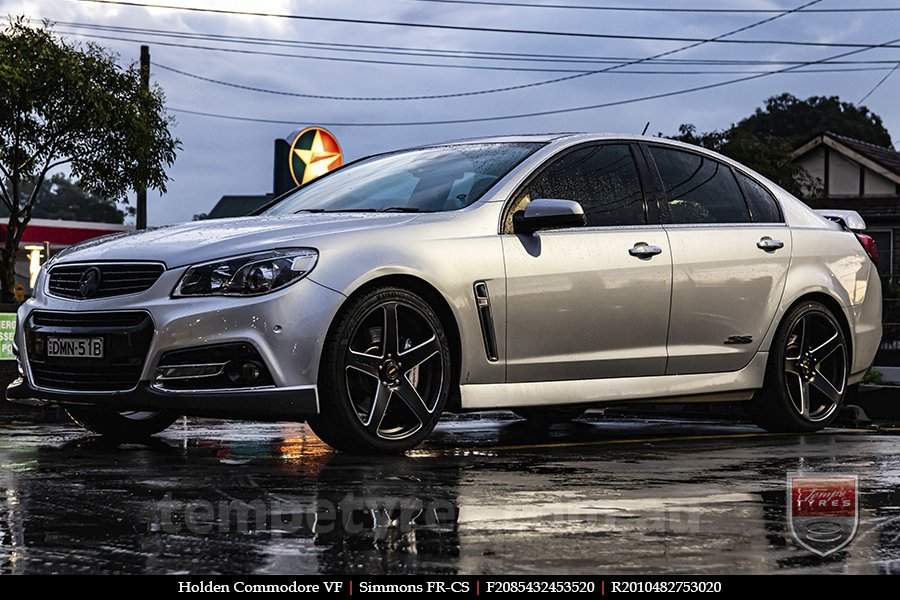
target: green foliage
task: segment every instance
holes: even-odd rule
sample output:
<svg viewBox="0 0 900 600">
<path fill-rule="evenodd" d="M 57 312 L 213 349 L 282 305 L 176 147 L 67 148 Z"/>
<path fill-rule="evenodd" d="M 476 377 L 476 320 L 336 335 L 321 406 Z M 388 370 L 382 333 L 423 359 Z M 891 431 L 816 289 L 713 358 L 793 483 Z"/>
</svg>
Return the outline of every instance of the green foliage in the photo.
<svg viewBox="0 0 900 600">
<path fill-rule="evenodd" d="M 822 190 L 821 182 L 812 180 L 801 166 L 793 162 L 792 152 L 799 146 L 825 131 L 829 131 L 891 148 L 891 139 L 879 116 L 862 107 L 840 101 L 838 97 L 815 96 L 803 101 L 787 93 L 766 99 L 764 108 L 757 108 L 754 114 L 723 130 L 697 133 L 695 126 L 690 124 L 681 125 L 675 139 L 711 149 L 749 166 L 795 195 L 803 197 L 811 204 L 818 204 Z"/>
<path fill-rule="evenodd" d="M 883 384 L 884 380 L 884 376 L 882 372 L 875 368 L 871 368 L 865 375 L 862 380 L 861 383 L 865 385 L 879 385 Z"/>
<path fill-rule="evenodd" d="M 31 218 L 122 224 L 127 213 L 133 213 L 133 209 L 128 207 L 124 210 L 114 201 L 83 190 L 62 174 L 57 173 L 44 183 L 36 198 Z M 0 217 L 7 218 L 9 211 L 5 206 L 0 205 Z M 33 183 L 23 187 L 23 195 L 31 195 Z"/>
<path fill-rule="evenodd" d="M 23 16 L 12 20 L 0 36 L 0 134 L 0 198 L 9 212 L 7 241 L 2 251 L 1 300 L 8 301 L 11 297 L 14 257 L 23 231 L 33 213 L 37 199 L 48 173 L 64 165 L 82 189 L 111 200 L 123 199 L 127 192 L 145 187 L 165 192 L 167 179 L 166 168 L 173 164 L 179 143 L 169 132 L 170 120 L 164 108 L 164 96 L 161 88 L 142 89 L 139 68 L 133 64 L 122 68 L 117 63 L 117 57 L 95 44 L 71 44 L 54 35 L 48 25 L 33 28 Z"/>
<path fill-rule="evenodd" d="M 736 125 L 743 131 L 753 135 L 773 135 L 785 138 L 792 149 L 827 131 L 857 139 L 888 148 L 892 148 L 891 136 L 883 124 L 881 117 L 871 112 L 868 108 L 841 101 L 837 96 L 814 96 L 802 101 L 790 94 L 785 93 L 765 100 L 765 108 L 757 108 L 752 116 L 744 119 Z"/>
</svg>

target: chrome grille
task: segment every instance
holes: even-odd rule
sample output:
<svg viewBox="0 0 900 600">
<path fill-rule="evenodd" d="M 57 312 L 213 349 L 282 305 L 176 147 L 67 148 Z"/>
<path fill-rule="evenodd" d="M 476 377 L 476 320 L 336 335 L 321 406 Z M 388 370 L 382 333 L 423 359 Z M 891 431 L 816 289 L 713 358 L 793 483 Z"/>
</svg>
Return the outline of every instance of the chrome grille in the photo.
<svg viewBox="0 0 900 600">
<path fill-rule="evenodd" d="M 111 297 L 142 292 L 150 288 L 159 278 L 165 269 L 162 265 L 151 263 L 98 263 L 94 264 L 61 265 L 51 268 L 49 275 L 48 290 L 50 294 L 61 297 L 81 300 L 86 299 Z M 96 268 L 100 275 L 98 284 L 87 294 L 83 293 L 81 286 L 82 279 L 87 271 Z"/>
</svg>

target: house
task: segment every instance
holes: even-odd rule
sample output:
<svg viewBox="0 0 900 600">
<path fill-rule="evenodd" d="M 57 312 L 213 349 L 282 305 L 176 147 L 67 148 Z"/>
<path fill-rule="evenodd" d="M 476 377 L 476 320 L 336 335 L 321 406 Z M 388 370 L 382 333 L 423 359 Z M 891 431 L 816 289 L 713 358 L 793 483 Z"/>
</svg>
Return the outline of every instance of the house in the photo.
<svg viewBox="0 0 900 600">
<path fill-rule="evenodd" d="M 867 233 L 875 239 L 880 255 L 879 270 L 884 277 L 900 277 L 900 152 L 826 131 L 794 151 L 795 161 L 802 165 L 811 177 L 821 182 L 823 198 L 817 202 L 817 207 L 855 210 L 866 220 Z"/>
<path fill-rule="evenodd" d="M 223 195 L 218 202 L 205 218 L 212 219 L 245 216 L 250 214 L 274 200 L 275 195 L 271 193 L 267 194 L 253 195 Z"/>
</svg>

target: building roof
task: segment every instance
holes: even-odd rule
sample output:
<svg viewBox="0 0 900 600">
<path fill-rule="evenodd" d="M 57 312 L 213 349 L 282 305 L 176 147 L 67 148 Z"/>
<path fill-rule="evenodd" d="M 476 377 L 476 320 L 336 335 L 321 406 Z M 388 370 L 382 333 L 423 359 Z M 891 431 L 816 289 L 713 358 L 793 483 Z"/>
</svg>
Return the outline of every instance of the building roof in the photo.
<svg viewBox="0 0 900 600">
<path fill-rule="evenodd" d="M 21 242 L 22 246 L 29 244 L 42 244 L 47 241 L 54 247 L 66 247 L 92 238 L 115 233 L 134 231 L 134 225 L 43 219 L 31 219 L 22 236 Z M 6 240 L 7 223 L 0 223 L 0 243 Z"/>
<path fill-rule="evenodd" d="M 900 153 L 892 149 L 880 146 L 831 132 L 825 132 L 796 149 L 793 153 L 795 159 L 800 157 L 820 146 L 824 145 L 837 151 L 854 161 L 900 185 Z"/>
<path fill-rule="evenodd" d="M 900 152 L 891 149 L 830 132 L 826 132 L 827 135 L 847 146 L 885 168 L 895 174 L 900 175 Z"/>
<path fill-rule="evenodd" d="M 270 202 L 274 199 L 274 194 L 266 194 L 262 195 L 228 195 L 222 196 L 218 202 L 208 214 L 209 219 L 220 218 L 246 216 Z"/>
</svg>

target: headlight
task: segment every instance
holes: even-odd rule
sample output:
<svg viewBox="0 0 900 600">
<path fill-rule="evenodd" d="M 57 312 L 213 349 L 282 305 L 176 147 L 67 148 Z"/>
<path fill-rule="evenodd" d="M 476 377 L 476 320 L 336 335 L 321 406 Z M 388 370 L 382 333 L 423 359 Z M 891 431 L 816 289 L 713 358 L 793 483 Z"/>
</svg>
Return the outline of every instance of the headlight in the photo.
<svg viewBox="0 0 900 600">
<path fill-rule="evenodd" d="M 173 296 L 178 297 L 219 295 L 226 296 L 251 296 L 264 294 L 281 289 L 297 281 L 307 275 L 314 268 L 319 254 L 315 249 L 307 248 L 277 250 L 229 258 L 192 266 L 186 271 L 173 292 Z"/>
</svg>

